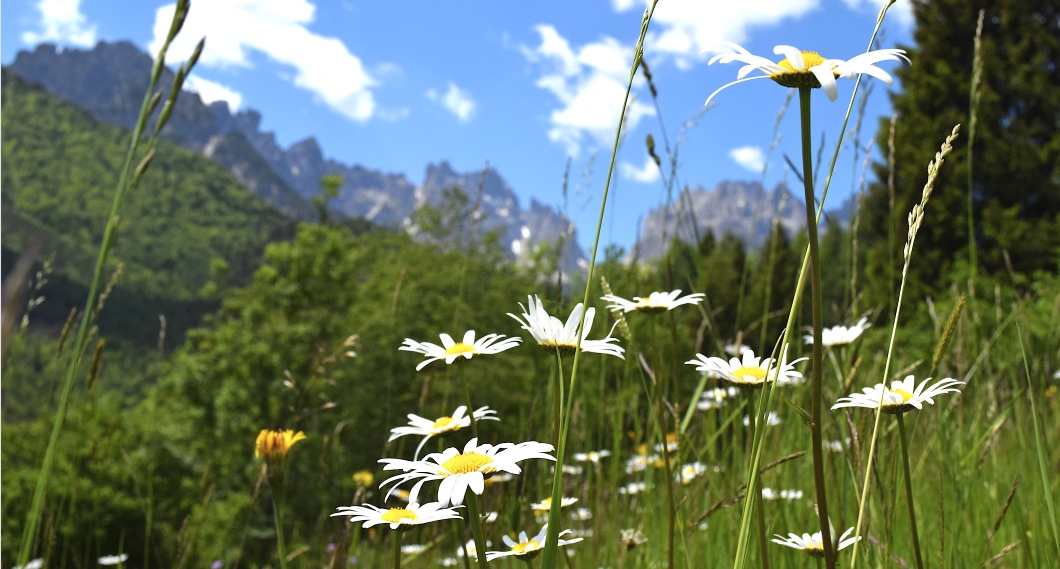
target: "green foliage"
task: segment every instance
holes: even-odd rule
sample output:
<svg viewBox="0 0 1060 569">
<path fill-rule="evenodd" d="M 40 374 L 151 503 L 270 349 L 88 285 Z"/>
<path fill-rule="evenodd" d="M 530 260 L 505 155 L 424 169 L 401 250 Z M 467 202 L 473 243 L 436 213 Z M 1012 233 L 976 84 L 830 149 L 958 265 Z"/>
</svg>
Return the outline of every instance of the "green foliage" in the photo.
<svg viewBox="0 0 1060 569">
<path fill-rule="evenodd" d="M 987 10 L 982 35 L 983 70 L 977 116 L 973 173 L 974 222 L 981 273 L 1007 276 L 1022 285 L 1037 270 L 1057 271 L 1060 246 L 1060 130 L 1056 129 L 1060 116 L 1060 5 L 1026 0 L 977 1 L 937 0 L 915 2 L 916 47 L 908 48 L 913 64 L 895 70 L 904 90 L 891 97 L 898 117 L 894 146 L 896 207 L 889 209 L 887 163 L 876 165 L 877 182 L 868 194 L 865 210 L 869 301 L 878 305 L 886 305 L 901 265 L 901 247 L 907 230 L 906 215 L 919 199 L 925 180 L 924 168 L 955 123 L 968 125 L 974 38 L 979 8 Z M 925 246 L 915 254 L 908 282 L 910 296 L 916 299 L 948 285 L 949 275 L 968 257 L 967 174 L 969 166 L 966 139 L 956 145 L 937 182 L 920 240 Z M 881 121 L 877 147 L 888 149 L 888 122 Z M 887 248 L 889 224 L 896 236 L 893 251 Z"/>
</svg>

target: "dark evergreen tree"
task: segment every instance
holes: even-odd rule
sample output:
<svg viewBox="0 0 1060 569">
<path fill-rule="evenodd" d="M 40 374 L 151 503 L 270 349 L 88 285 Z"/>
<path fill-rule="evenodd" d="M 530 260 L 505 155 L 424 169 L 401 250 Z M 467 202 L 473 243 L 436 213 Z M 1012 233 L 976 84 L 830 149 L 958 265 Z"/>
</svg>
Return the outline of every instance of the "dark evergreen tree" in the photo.
<svg viewBox="0 0 1060 569">
<path fill-rule="evenodd" d="M 916 47 L 906 47 L 913 64 L 895 70 L 904 90 L 891 97 L 898 117 L 894 137 L 894 209 L 890 209 L 888 161 L 875 165 L 877 182 L 871 189 L 865 209 L 865 237 L 868 247 L 867 292 L 871 303 L 886 305 L 897 282 L 909 210 L 919 201 L 926 178 L 925 167 L 955 124 L 963 124 L 963 132 L 937 181 L 910 270 L 908 292 L 917 297 L 944 286 L 969 259 L 968 216 L 968 149 L 975 32 L 980 8 L 985 10 L 981 49 L 982 69 L 972 164 L 974 240 L 978 251 L 978 272 L 1021 280 L 1039 270 L 1056 271 L 1060 238 L 1060 64 L 1060 3 L 1056 0 L 915 0 Z M 888 152 L 890 123 L 884 119 L 879 130 L 878 146 Z M 895 241 L 889 244 L 888 223 Z"/>
</svg>

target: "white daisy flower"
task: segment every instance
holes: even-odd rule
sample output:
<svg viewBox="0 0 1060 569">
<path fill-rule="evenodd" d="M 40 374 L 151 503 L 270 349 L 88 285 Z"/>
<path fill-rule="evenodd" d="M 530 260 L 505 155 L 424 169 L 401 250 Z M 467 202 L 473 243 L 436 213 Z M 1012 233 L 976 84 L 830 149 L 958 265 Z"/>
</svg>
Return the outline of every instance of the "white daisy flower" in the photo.
<svg viewBox="0 0 1060 569">
<path fill-rule="evenodd" d="M 471 418 L 466 415 L 467 406 L 461 405 L 454 412 L 452 416 L 445 416 L 433 421 L 414 414 L 408 414 L 409 425 L 395 428 L 391 430 L 391 435 L 388 442 L 407 435 L 418 435 L 424 437 L 416 449 L 414 456 L 418 457 L 420 451 L 424 445 L 431 437 L 457 431 L 470 426 Z M 474 411 L 474 417 L 475 421 L 488 420 L 499 420 L 496 416 L 496 412 L 486 407 L 482 407 Z"/>
<path fill-rule="evenodd" d="M 646 482 L 632 482 L 618 489 L 620 494 L 636 495 L 647 490 L 648 486 Z"/>
<path fill-rule="evenodd" d="M 470 359 L 476 355 L 495 354 L 517 346 L 521 342 L 521 338 L 506 338 L 502 335 L 496 334 L 489 334 L 475 341 L 476 333 L 473 329 L 464 334 L 462 341 L 456 342 L 446 333 L 440 334 L 441 346 L 428 342 L 417 342 L 407 337 L 398 350 L 416 352 L 424 355 L 428 358 L 416 366 L 417 372 L 427 365 L 438 360 L 445 360 L 445 364 L 451 364 L 459 358 Z"/>
<path fill-rule="evenodd" d="M 13 569 L 41 569 L 44 565 L 43 558 L 38 558 L 28 562 L 23 566 L 17 566 Z"/>
<path fill-rule="evenodd" d="M 783 421 L 776 412 L 770 411 L 767 416 L 766 421 L 767 426 L 776 426 L 781 425 Z M 748 428 L 751 424 L 751 418 L 746 415 L 743 418 L 743 425 Z"/>
<path fill-rule="evenodd" d="M 590 451 L 586 453 L 575 453 L 572 455 L 572 459 L 577 462 L 591 462 L 595 464 L 599 463 L 600 459 L 607 457 L 611 455 L 611 450 L 603 449 L 598 451 Z"/>
<path fill-rule="evenodd" d="M 593 515 L 591 511 L 588 508 L 580 507 L 575 509 L 572 515 L 572 519 L 578 521 L 586 521 L 592 519 Z"/>
<path fill-rule="evenodd" d="M 802 378 L 802 374 L 794 370 L 793 364 L 803 361 L 808 358 L 802 358 L 788 364 L 781 364 L 777 370 L 774 358 L 760 358 L 755 356 L 753 351 L 749 350 L 742 354 L 742 359 L 734 357 L 727 361 L 717 357 L 707 357 L 698 353 L 695 360 L 689 360 L 685 364 L 694 365 L 699 373 L 712 373 L 734 386 L 755 389 L 759 388 L 769 382 L 777 380 L 779 384 L 786 384 Z"/>
<path fill-rule="evenodd" d="M 464 447 L 463 452 L 451 447 L 440 453 L 432 453 L 417 461 L 397 459 L 379 459 L 380 463 L 384 464 L 383 470 L 403 470 L 404 472 L 386 480 L 379 486 L 394 485 L 387 493 L 387 497 L 396 490 L 399 485 L 412 480 L 417 480 L 410 492 L 410 501 L 415 502 L 424 482 L 439 480 L 438 501 L 443 507 L 449 504 L 459 505 L 463 503 L 465 494 L 468 489 L 480 496 L 483 492 L 485 479 L 497 472 L 520 473 L 522 469 L 515 463 L 534 458 L 556 460 L 551 455 L 545 454 L 554 450 L 553 445 L 532 441 L 517 444 L 509 443 L 478 445 L 478 438 L 472 438 Z"/>
<path fill-rule="evenodd" d="M 696 478 L 707 472 L 707 466 L 698 462 L 694 462 L 692 463 L 684 464 L 681 468 L 677 476 L 678 481 L 685 485 L 689 484 Z"/>
<path fill-rule="evenodd" d="M 850 327 L 839 325 L 828 328 L 822 330 L 822 345 L 828 347 L 846 345 L 852 343 L 859 338 L 864 331 L 871 327 L 866 317 L 862 317 L 857 323 Z M 813 334 L 805 334 L 804 339 L 806 344 L 813 344 Z"/>
<path fill-rule="evenodd" d="M 778 491 L 768 487 L 762 487 L 762 497 L 766 500 L 783 500 L 790 501 L 803 498 L 804 494 L 802 490 L 790 489 L 786 489 Z"/>
<path fill-rule="evenodd" d="M 786 58 L 776 64 L 769 59 L 754 55 L 735 43 L 723 42 L 726 47 L 707 51 L 719 52 L 707 64 L 738 62 L 747 64 L 738 71 L 738 80 L 722 87 L 709 96 L 705 105 L 719 92 L 732 85 L 751 80 L 768 78 L 785 87 L 794 88 L 804 87 L 823 88 L 830 101 L 835 101 L 838 94 L 836 79 L 840 77 L 852 79 L 858 74 L 870 75 L 892 85 L 892 77 L 875 65 L 883 61 L 909 61 L 902 49 L 885 49 L 860 54 L 848 60 L 826 59 L 815 52 L 805 51 L 786 45 L 776 45 L 773 52 Z M 766 74 L 761 76 L 745 77 L 756 69 Z"/>
<path fill-rule="evenodd" d="M 417 556 L 428 550 L 429 546 L 422 544 L 407 544 L 400 547 L 402 555 Z"/>
<path fill-rule="evenodd" d="M 551 510 L 552 500 L 550 496 L 540 502 L 531 504 L 530 507 L 536 514 L 541 513 L 547 513 Z M 579 501 L 577 498 L 569 497 L 563 497 L 561 503 L 561 509 L 565 508 Z"/>
<path fill-rule="evenodd" d="M 730 386 L 728 387 L 722 387 L 705 390 L 701 396 L 700 400 L 697 404 L 697 409 L 703 411 L 721 408 L 732 398 L 739 394 L 739 389 L 735 387 Z"/>
<path fill-rule="evenodd" d="M 948 378 L 939 381 L 931 387 L 926 387 L 931 378 L 925 379 L 920 385 L 916 387 L 914 376 L 910 375 L 904 379 L 892 382 L 891 387 L 885 389 L 883 384 L 878 384 L 870 388 L 864 388 L 861 394 L 856 393 L 844 398 L 840 398 L 836 404 L 832 406 L 833 410 L 846 407 L 862 407 L 870 409 L 880 408 L 884 413 L 895 414 L 901 414 L 914 409 L 922 409 L 924 403 L 934 404 L 933 398 L 939 395 L 947 393 L 960 393 L 956 386 L 965 383 Z M 882 398 L 882 408 L 880 402 Z"/>
<path fill-rule="evenodd" d="M 678 289 L 670 292 L 651 292 L 647 298 L 635 297 L 630 301 L 613 294 L 604 295 L 601 299 L 610 303 L 607 307 L 610 310 L 621 310 L 626 313 L 637 311 L 639 312 L 654 313 L 671 310 L 678 306 L 685 305 L 698 304 L 705 298 L 705 294 L 701 293 L 690 294 L 682 298 L 678 299 L 682 291 Z"/>
<path fill-rule="evenodd" d="M 119 565 L 125 562 L 129 558 L 128 554 L 123 553 L 119 555 L 109 555 L 98 558 L 97 562 L 100 565 L 108 566 L 111 565 Z"/>
<path fill-rule="evenodd" d="M 778 544 L 804 551 L 810 555 L 816 557 L 823 557 L 824 553 L 821 531 L 813 534 L 803 534 L 800 536 L 790 532 L 787 538 L 783 538 L 777 534 L 771 541 Z M 841 550 L 861 539 L 860 536 L 856 538 L 847 538 L 853 532 L 853 528 L 849 528 L 839 537 L 836 551 Z"/>
<path fill-rule="evenodd" d="M 492 561 L 496 559 L 511 556 L 516 556 L 528 561 L 537 556 L 545 545 L 547 529 L 547 524 L 532 538 L 528 538 L 526 532 L 520 532 L 517 542 L 507 536 L 502 536 L 502 540 L 510 549 L 506 551 L 486 551 L 486 561 Z M 561 547 L 582 541 L 582 537 L 568 540 L 559 539 L 557 547 Z M 561 536 L 570 534 L 572 530 L 564 530 L 557 535 Z"/>
<path fill-rule="evenodd" d="M 463 547 L 458 547 L 456 551 L 457 557 L 462 558 L 465 556 L 465 549 L 469 558 L 473 559 L 477 557 L 477 547 L 473 539 L 467 541 Z M 487 547 L 492 545 L 491 541 L 487 540 L 486 545 Z"/>
<path fill-rule="evenodd" d="M 751 351 L 752 349 L 751 347 L 745 344 L 739 343 L 728 343 L 723 346 L 724 351 L 731 356 L 738 357 L 742 356 L 744 352 Z"/>
<path fill-rule="evenodd" d="M 616 344 L 619 339 L 608 336 L 600 340 L 589 340 L 585 338 L 591 328 L 595 314 L 595 308 L 591 307 L 585 311 L 584 325 L 579 335 L 577 328 L 582 315 L 583 304 L 577 304 L 564 324 L 559 319 L 548 314 L 537 296 L 528 296 L 528 308 L 519 303 L 523 310 L 521 317 L 510 313 L 507 314 L 518 321 L 532 336 L 539 345 L 549 351 L 561 354 L 574 354 L 580 337 L 582 351 L 615 356 L 624 359 L 624 349 Z"/>
<path fill-rule="evenodd" d="M 393 507 L 388 509 L 380 508 L 370 504 L 358 506 L 345 506 L 337 508 L 338 512 L 331 514 L 331 517 L 350 517 L 349 522 L 364 522 L 362 527 L 367 528 L 381 524 L 389 524 L 391 530 L 407 531 L 415 526 L 448 519 L 461 519 L 460 514 L 456 512 L 455 507 L 444 507 L 436 502 L 421 504 L 410 502 L 407 507 Z"/>
</svg>

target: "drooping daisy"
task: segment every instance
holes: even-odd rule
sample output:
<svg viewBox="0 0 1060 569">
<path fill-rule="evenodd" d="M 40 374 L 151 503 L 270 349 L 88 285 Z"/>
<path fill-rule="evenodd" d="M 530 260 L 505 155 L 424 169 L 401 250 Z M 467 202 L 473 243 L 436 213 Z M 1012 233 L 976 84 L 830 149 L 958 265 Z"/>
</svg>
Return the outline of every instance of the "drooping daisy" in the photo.
<svg viewBox="0 0 1060 569">
<path fill-rule="evenodd" d="M 396 475 L 384 481 L 380 486 L 394 485 L 388 492 L 387 497 L 402 483 L 417 480 L 410 493 L 410 501 L 415 502 L 422 485 L 428 481 L 439 480 L 438 501 L 443 507 L 449 504 L 461 505 L 468 489 L 478 495 L 483 494 L 485 478 L 497 472 L 520 473 L 522 469 L 515 463 L 534 458 L 552 460 L 556 459 L 547 453 L 554 450 L 553 445 L 532 441 L 517 444 L 509 443 L 478 445 L 478 438 L 472 438 L 464 447 L 463 452 L 451 447 L 440 453 L 432 453 L 417 461 L 397 459 L 379 459 L 380 463 L 384 464 L 383 470 L 404 470 L 403 474 Z"/>
<path fill-rule="evenodd" d="M 717 357 L 707 357 L 698 353 L 695 360 L 688 360 L 686 364 L 695 365 L 697 370 L 702 373 L 712 373 L 734 386 L 755 389 L 759 388 L 771 381 L 776 381 L 780 384 L 786 384 L 801 378 L 802 374 L 794 370 L 793 364 L 797 363 L 807 358 L 802 358 L 788 364 L 783 364 L 776 368 L 774 358 L 760 358 L 755 356 L 753 351 L 749 350 L 742 354 L 742 359 L 734 357 L 727 361 Z"/>
<path fill-rule="evenodd" d="M 274 430 L 262 429 L 256 439 L 254 458 L 263 457 L 268 464 L 276 465 L 283 462 L 291 447 L 306 438 L 302 431 L 295 433 L 292 429 L 282 430 Z"/>
<path fill-rule="evenodd" d="M 528 538 L 526 532 L 520 532 L 517 542 L 506 535 L 502 537 L 503 542 L 511 549 L 507 551 L 486 551 L 486 561 L 492 561 L 496 559 L 511 556 L 516 556 L 528 561 L 537 556 L 545 545 L 547 529 L 547 524 L 532 538 Z M 582 541 L 582 537 L 568 540 L 559 539 L 557 546 L 561 547 Z M 570 534 L 572 530 L 564 530 L 557 535 L 561 536 Z"/>
<path fill-rule="evenodd" d="M 444 507 L 436 502 L 423 504 L 410 503 L 405 507 L 392 507 L 388 509 L 380 508 L 370 504 L 358 506 L 345 506 L 337 508 L 338 512 L 331 514 L 331 517 L 350 517 L 349 522 L 364 522 L 362 527 L 367 528 L 381 524 L 389 524 L 391 530 L 408 531 L 415 526 L 448 519 L 458 519 L 462 517 L 456 512 L 455 507 Z"/>
<path fill-rule="evenodd" d="M 517 346 L 521 342 L 520 338 L 507 338 L 499 334 L 488 334 L 475 341 L 476 331 L 468 330 L 464 335 L 462 341 L 456 342 L 446 333 L 440 334 L 441 346 L 428 342 L 417 342 L 407 337 L 398 350 L 416 352 L 424 355 L 428 358 L 416 366 L 417 372 L 427 365 L 438 360 L 445 360 L 445 364 L 451 364 L 459 358 L 470 359 L 476 355 L 495 354 Z"/>
<path fill-rule="evenodd" d="M 603 449 L 598 451 L 590 451 L 586 453 L 575 453 L 572 455 L 572 459 L 577 462 L 591 462 L 595 464 L 599 463 L 600 459 L 611 455 L 611 450 Z"/>
<path fill-rule="evenodd" d="M 920 385 L 916 387 L 914 376 L 910 375 L 903 380 L 893 381 L 890 388 L 885 388 L 883 384 L 878 384 L 870 388 L 864 388 L 861 394 L 856 393 L 838 400 L 832 409 L 851 407 L 862 407 L 870 409 L 880 408 L 884 413 L 893 414 L 901 414 L 914 409 L 922 409 L 924 403 L 934 404 L 933 397 L 947 393 L 959 393 L 959 389 L 954 387 L 965 383 L 949 378 L 941 380 L 930 387 L 926 387 L 931 378 L 925 379 Z"/>
<path fill-rule="evenodd" d="M 452 416 L 445 416 L 433 421 L 414 414 L 408 414 L 409 422 L 408 426 L 397 427 L 391 430 L 391 435 L 388 442 L 407 435 L 419 435 L 424 437 L 416 449 L 414 456 L 418 457 L 420 451 L 424 445 L 431 437 L 453 432 L 470 426 L 471 418 L 465 414 L 468 407 L 461 405 L 454 412 Z M 486 420 L 499 420 L 496 416 L 496 412 L 486 407 L 482 407 L 474 411 L 474 417 L 475 421 Z"/>
<path fill-rule="evenodd" d="M 747 64 L 738 71 L 738 80 L 722 87 L 708 97 L 706 104 L 719 92 L 730 86 L 749 80 L 768 78 L 783 86 L 791 88 L 823 88 L 830 101 L 835 101 L 838 94 L 836 79 L 840 77 L 852 79 L 858 74 L 868 74 L 891 85 L 893 79 L 875 64 L 885 61 L 909 61 L 902 49 L 885 49 L 860 54 L 848 60 L 826 59 L 816 52 L 804 51 L 785 45 L 776 45 L 773 53 L 786 57 L 776 64 L 769 59 L 754 55 L 735 43 L 723 42 L 726 47 L 708 51 L 719 52 L 707 64 L 737 62 Z M 745 77 L 756 68 L 766 75 L 750 77 Z"/>
<path fill-rule="evenodd" d="M 828 328 L 822 329 L 822 346 L 831 347 L 845 345 L 852 343 L 860 337 L 862 333 L 872 325 L 868 323 L 867 317 L 862 317 L 857 323 L 850 327 L 839 325 Z M 808 334 L 803 337 L 807 344 L 813 344 L 813 334 Z"/>
<path fill-rule="evenodd" d="M 789 533 L 787 538 L 783 538 L 777 534 L 771 541 L 778 544 L 804 551 L 814 557 L 824 557 L 824 552 L 821 531 L 813 534 L 803 534 L 800 536 L 793 533 Z M 848 528 L 839 538 L 836 550 L 841 550 L 861 539 L 860 536 L 856 538 L 847 538 L 853 532 L 853 528 Z"/>
<path fill-rule="evenodd" d="M 620 310 L 626 313 L 633 312 L 657 313 L 670 310 L 682 305 L 699 304 L 705 297 L 704 293 L 694 293 L 678 299 L 682 291 L 678 289 L 670 292 L 651 292 L 647 298 L 635 297 L 630 301 L 613 294 L 604 295 L 601 299 L 610 303 L 607 307 L 610 310 Z"/>
<path fill-rule="evenodd" d="M 591 328 L 595 314 L 595 308 L 591 307 L 585 311 L 584 324 L 579 334 L 578 325 L 582 315 L 583 306 L 580 302 L 572 311 L 565 324 L 558 319 L 548 314 L 537 296 L 528 296 L 528 307 L 523 307 L 523 313 L 520 317 L 510 313 L 507 314 L 518 321 L 532 336 L 541 347 L 551 352 L 563 355 L 574 353 L 580 336 L 582 351 L 615 356 L 624 359 L 624 349 L 616 344 L 619 339 L 608 336 L 600 340 L 589 340 L 585 338 Z"/>
</svg>

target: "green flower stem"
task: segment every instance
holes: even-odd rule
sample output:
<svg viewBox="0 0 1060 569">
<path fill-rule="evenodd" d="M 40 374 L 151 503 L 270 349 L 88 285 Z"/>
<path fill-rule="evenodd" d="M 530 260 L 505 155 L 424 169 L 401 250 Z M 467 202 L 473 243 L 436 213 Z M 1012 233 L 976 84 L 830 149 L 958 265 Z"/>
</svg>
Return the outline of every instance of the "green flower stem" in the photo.
<svg viewBox="0 0 1060 569">
<path fill-rule="evenodd" d="M 470 519 L 473 537 L 476 545 L 476 552 L 480 569 L 484 569 L 488 566 L 485 554 L 486 543 L 483 535 L 480 512 L 478 501 L 478 495 L 472 491 L 467 493 L 467 506 Z"/>
<path fill-rule="evenodd" d="M 555 367 L 553 371 L 553 403 L 552 416 L 553 445 L 557 447 L 560 434 L 561 420 L 561 415 L 564 404 L 564 396 L 562 356 L 557 350 L 555 360 Z"/>
<path fill-rule="evenodd" d="M 474 409 L 471 398 L 464 365 L 460 364 L 458 366 L 460 370 L 460 375 L 461 381 L 465 395 L 466 403 L 468 407 L 468 415 L 473 437 L 478 439 L 477 422 L 474 416 Z"/>
<path fill-rule="evenodd" d="M 762 569 L 769 569 L 768 546 L 768 542 L 765 529 L 764 506 L 761 483 L 755 485 L 754 489 L 748 489 L 748 493 L 753 491 L 757 516 L 757 529 L 760 549 L 761 565 Z M 754 391 L 750 389 L 744 389 L 747 396 L 746 400 L 747 416 L 751 419 L 751 423 L 756 429 L 765 427 L 765 421 L 759 421 L 759 417 L 754 405 Z M 766 394 L 764 390 L 760 400 L 764 405 Z"/>
<path fill-rule="evenodd" d="M 393 557 L 394 563 L 393 565 L 394 569 L 401 569 L 401 546 L 403 531 L 398 530 L 392 532 L 394 535 L 394 540 Z"/>
<path fill-rule="evenodd" d="M 818 514 L 826 567 L 831 568 L 835 566 L 836 560 L 831 540 L 827 509 L 826 487 L 821 429 L 821 409 L 823 405 L 822 380 L 823 353 L 822 338 L 823 317 L 822 306 L 821 275 L 812 170 L 810 87 L 799 87 L 802 140 L 803 172 L 807 221 L 807 230 L 809 245 L 813 333 L 814 338 L 811 363 L 812 381 L 811 440 Z"/>
<path fill-rule="evenodd" d="M 662 379 L 656 378 L 653 397 L 653 403 L 656 411 L 659 435 L 663 457 L 666 483 L 667 499 L 667 568 L 674 569 L 675 528 L 676 510 L 674 498 L 674 479 L 667 439 L 666 417 L 662 403 Z"/>
<path fill-rule="evenodd" d="M 269 486 L 273 500 L 273 506 L 274 520 L 279 560 L 281 569 L 286 569 L 286 553 L 282 520 L 282 512 L 283 502 L 282 487 L 280 493 L 277 493 L 277 489 L 272 483 L 271 477 L 267 477 Z M 281 486 L 283 485 L 281 478 Z"/>
<path fill-rule="evenodd" d="M 924 566 L 919 542 L 915 511 L 907 444 L 907 435 L 902 414 L 897 414 L 896 416 L 899 432 L 902 463 L 908 510 L 917 568 L 922 569 Z"/>
</svg>

